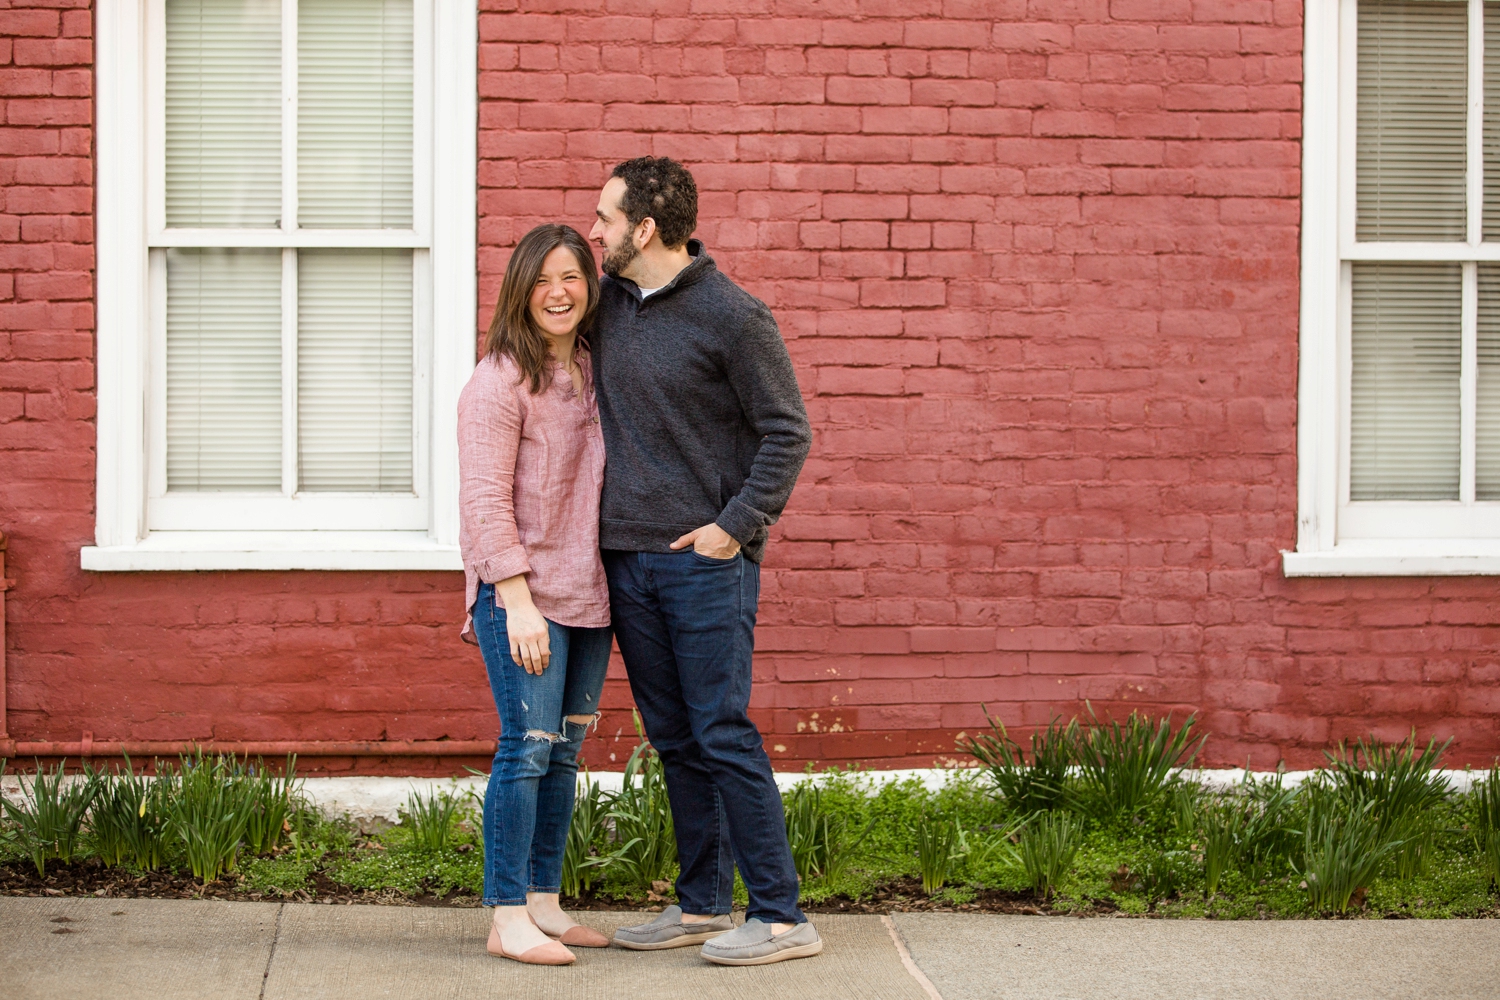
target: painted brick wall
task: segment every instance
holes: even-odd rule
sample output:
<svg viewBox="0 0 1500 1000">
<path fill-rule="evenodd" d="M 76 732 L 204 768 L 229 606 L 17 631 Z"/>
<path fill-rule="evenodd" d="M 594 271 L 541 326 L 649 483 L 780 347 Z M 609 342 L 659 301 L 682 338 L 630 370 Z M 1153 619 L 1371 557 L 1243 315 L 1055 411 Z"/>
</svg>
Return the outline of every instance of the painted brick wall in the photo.
<svg viewBox="0 0 1500 1000">
<path fill-rule="evenodd" d="M 1329 740 L 1363 733 L 1456 735 L 1459 762 L 1500 753 L 1500 588 L 1493 579 L 1284 580 L 1277 551 L 1294 544 L 1300 4 L 1292 0 L 481 0 L 480 322 L 487 318 L 510 247 L 532 223 L 562 219 L 586 231 L 601 182 L 616 160 L 650 151 L 691 164 L 703 192 L 700 233 L 724 270 L 773 306 L 797 365 L 816 433 L 813 454 L 765 564 L 755 710 L 776 760 L 928 765 L 982 721 L 979 702 L 1023 727 L 1083 708 L 1200 711 L 1213 763 L 1310 763 Z M 476 657 L 456 642 L 460 582 L 452 574 L 82 574 L 76 552 L 93 534 L 87 12 L 32 8 L 0 12 L 6 38 L 4 158 L 4 332 L 0 355 L 0 527 L 15 534 L 10 639 L 12 734 L 37 737 L 395 738 L 491 736 L 494 719 Z M 628 693 L 616 667 L 591 764 L 605 767 L 629 737 Z"/>
</svg>

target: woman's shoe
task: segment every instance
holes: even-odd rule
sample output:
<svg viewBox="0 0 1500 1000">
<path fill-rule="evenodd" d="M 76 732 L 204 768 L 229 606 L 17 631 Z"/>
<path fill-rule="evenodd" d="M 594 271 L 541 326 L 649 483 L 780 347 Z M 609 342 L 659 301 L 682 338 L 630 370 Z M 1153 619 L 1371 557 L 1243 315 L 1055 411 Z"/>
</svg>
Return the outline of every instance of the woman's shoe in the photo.
<svg viewBox="0 0 1500 1000">
<path fill-rule="evenodd" d="M 550 941 L 546 944 L 535 946 L 518 956 L 505 951 L 498 932 L 492 924 L 490 930 L 486 950 L 490 955 L 514 960 L 524 964 L 545 965 L 566 965 L 576 963 L 576 956 L 558 941 Z"/>
<path fill-rule="evenodd" d="M 592 928 L 577 924 L 567 929 L 557 940 L 563 945 L 575 947 L 596 948 L 608 948 L 611 940 L 598 931 Z"/>
</svg>

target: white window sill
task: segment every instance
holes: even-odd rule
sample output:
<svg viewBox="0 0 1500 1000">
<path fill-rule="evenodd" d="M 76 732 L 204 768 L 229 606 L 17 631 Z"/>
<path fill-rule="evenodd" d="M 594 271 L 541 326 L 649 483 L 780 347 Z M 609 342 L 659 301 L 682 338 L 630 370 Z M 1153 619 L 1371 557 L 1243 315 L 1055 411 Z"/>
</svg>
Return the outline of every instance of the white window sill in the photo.
<svg viewBox="0 0 1500 1000">
<path fill-rule="evenodd" d="M 132 546 L 86 546 L 80 551 L 83 570 L 106 572 L 139 571 L 265 570 L 450 571 L 463 569 L 458 547 L 434 543 L 426 532 L 404 531 L 352 532 L 331 531 L 249 532 L 157 531 Z"/>
<path fill-rule="evenodd" d="M 1283 573 L 1289 577 L 1500 575 L 1500 540 L 1419 539 L 1415 540 L 1350 540 L 1338 543 L 1332 550 L 1316 552 L 1283 551 Z"/>
</svg>

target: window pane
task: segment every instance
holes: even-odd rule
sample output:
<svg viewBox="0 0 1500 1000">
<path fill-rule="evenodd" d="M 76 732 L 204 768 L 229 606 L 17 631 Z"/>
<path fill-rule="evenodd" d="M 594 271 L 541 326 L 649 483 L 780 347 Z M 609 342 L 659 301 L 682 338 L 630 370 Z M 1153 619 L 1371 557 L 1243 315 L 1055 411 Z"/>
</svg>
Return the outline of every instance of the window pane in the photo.
<svg viewBox="0 0 1500 1000">
<path fill-rule="evenodd" d="M 301 227 L 408 227 L 412 226 L 413 102 L 413 17 L 411 0 L 303 0 L 299 9 L 298 220 Z"/>
<path fill-rule="evenodd" d="M 173 491 L 280 490 L 282 477 L 281 306 L 281 251 L 256 249 L 175 249 L 167 251 L 167 487 Z"/>
<path fill-rule="evenodd" d="M 1465 213 L 1467 5 L 1455 0 L 1360 0 L 1357 63 L 1357 239 L 1362 241 L 1465 240 Z"/>
<path fill-rule="evenodd" d="M 408 250 L 312 250 L 299 253 L 298 411 L 301 491 L 410 491 L 412 487 L 412 252 Z"/>
<path fill-rule="evenodd" d="M 1456 263 L 1411 263 L 1355 262 L 1353 268 L 1351 462 L 1351 500 L 1420 499 L 1458 499 L 1460 454 L 1461 266 Z"/>
<path fill-rule="evenodd" d="M 281 215 L 280 10 L 279 0 L 166 0 L 165 184 L 167 225 L 177 227 L 277 227 Z"/>
<path fill-rule="evenodd" d="M 1478 270 L 1477 391 L 1476 436 L 1476 500 L 1500 500 L 1500 264 L 1479 264 Z"/>
</svg>

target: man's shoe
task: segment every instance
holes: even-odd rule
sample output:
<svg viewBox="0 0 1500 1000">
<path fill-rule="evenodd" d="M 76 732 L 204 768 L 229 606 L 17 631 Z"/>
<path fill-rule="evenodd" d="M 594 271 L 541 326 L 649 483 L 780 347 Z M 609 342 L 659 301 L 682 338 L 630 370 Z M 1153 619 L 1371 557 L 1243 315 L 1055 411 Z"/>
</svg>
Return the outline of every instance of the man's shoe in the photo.
<svg viewBox="0 0 1500 1000">
<path fill-rule="evenodd" d="M 654 919 L 644 924 L 619 928 L 614 934 L 614 943 L 631 950 L 656 950 L 688 946 L 708 941 L 733 929 L 732 917 L 728 914 L 715 916 L 705 922 L 682 923 L 682 909 L 675 904 L 667 907 Z"/>
<path fill-rule="evenodd" d="M 780 934 L 773 934 L 771 925 L 752 917 L 738 928 L 705 944 L 702 950 L 703 957 L 710 962 L 722 965 L 761 965 L 819 954 L 824 946 L 812 923 L 804 922 Z"/>
</svg>

